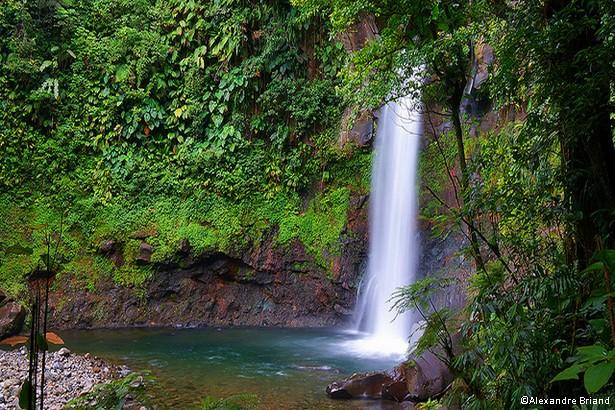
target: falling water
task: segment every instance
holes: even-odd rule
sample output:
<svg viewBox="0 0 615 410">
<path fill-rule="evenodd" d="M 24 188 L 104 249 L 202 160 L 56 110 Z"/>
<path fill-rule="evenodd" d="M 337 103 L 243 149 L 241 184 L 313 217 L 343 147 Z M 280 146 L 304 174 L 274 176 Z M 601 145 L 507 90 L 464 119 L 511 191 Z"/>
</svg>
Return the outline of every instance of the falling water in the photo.
<svg viewBox="0 0 615 410">
<path fill-rule="evenodd" d="M 367 354 L 403 354 L 406 350 L 413 320 L 411 312 L 398 316 L 392 310 L 391 294 L 398 288 L 415 282 L 418 248 L 418 242 L 416 237 L 417 211 L 417 172 L 418 150 L 422 133 L 422 125 L 415 96 L 406 96 L 384 106 L 380 113 L 375 144 L 375 155 L 371 186 L 370 207 L 370 232 L 368 270 L 360 291 L 356 314 L 357 320 L 357 330 L 367 333 L 367 337 L 358 341 L 353 348 Z"/>
</svg>

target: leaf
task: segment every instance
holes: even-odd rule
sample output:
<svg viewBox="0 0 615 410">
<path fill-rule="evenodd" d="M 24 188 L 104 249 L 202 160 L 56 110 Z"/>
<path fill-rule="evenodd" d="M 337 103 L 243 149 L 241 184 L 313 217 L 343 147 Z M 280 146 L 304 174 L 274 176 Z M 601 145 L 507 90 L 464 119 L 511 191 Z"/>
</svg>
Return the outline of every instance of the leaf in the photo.
<svg viewBox="0 0 615 410">
<path fill-rule="evenodd" d="M 589 346 L 585 346 L 577 348 L 577 352 L 582 359 L 586 361 L 591 360 L 595 360 L 600 359 L 605 357 L 607 352 L 605 348 L 599 345 L 591 345 Z"/>
<path fill-rule="evenodd" d="M 588 273 L 594 271 L 600 271 L 604 269 L 604 263 L 600 261 L 592 264 L 585 269 L 584 272 Z"/>
<path fill-rule="evenodd" d="M 129 68 L 127 65 L 123 64 L 117 67 L 115 76 L 117 82 L 122 82 L 128 79 L 130 72 Z"/>
<path fill-rule="evenodd" d="M 586 389 L 589 394 L 592 394 L 600 390 L 604 385 L 608 383 L 615 369 L 615 361 L 609 361 L 600 363 L 587 369 L 584 376 L 584 384 Z"/>
<path fill-rule="evenodd" d="M 65 343 L 62 338 L 53 332 L 47 332 L 46 335 L 46 340 L 50 343 L 57 345 L 61 345 L 65 344 Z"/>
<path fill-rule="evenodd" d="M 33 249 L 31 248 L 24 247 L 18 244 L 16 244 L 8 247 L 4 250 L 5 254 L 18 255 L 30 255 L 33 253 Z"/>
<path fill-rule="evenodd" d="M 583 371 L 583 367 L 579 365 L 574 365 L 565 369 L 556 375 L 551 381 L 552 382 L 558 381 L 565 380 L 579 379 L 578 374 Z"/>
<path fill-rule="evenodd" d="M 19 396 L 19 404 L 20 408 L 24 409 L 28 409 L 31 408 L 32 400 L 32 390 L 30 382 L 27 380 L 25 380 L 22 386 Z"/>
<path fill-rule="evenodd" d="M 40 73 L 41 72 L 45 70 L 47 68 L 51 66 L 52 66 L 53 62 L 49 60 L 48 60 L 43 61 L 43 62 L 39 68 Z"/>
<path fill-rule="evenodd" d="M 13 337 L 6 338 L 1 341 L 0 340 L 0 344 L 10 345 L 12 347 L 18 344 L 22 344 L 27 343 L 28 339 L 28 337 L 22 336 L 11 336 Z"/>
<path fill-rule="evenodd" d="M 47 351 L 48 349 L 48 345 L 47 341 L 43 336 L 41 333 L 37 332 L 36 335 L 36 340 L 40 351 Z"/>
</svg>

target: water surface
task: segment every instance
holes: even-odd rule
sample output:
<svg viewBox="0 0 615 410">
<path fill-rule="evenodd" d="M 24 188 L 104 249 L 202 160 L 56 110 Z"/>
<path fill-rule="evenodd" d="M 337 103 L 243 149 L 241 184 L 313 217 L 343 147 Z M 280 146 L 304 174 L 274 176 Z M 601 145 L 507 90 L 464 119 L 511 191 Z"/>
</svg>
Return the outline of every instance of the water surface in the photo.
<svg viewBox="0 0 615 410">
<path fill-rule="evenodd" d="M 398 357 L 358 357 L 343 347 L 360 336 L 328 329 L 237 328 L 211 329 L 137 329 L 66 331 L 60 332 L 70 350 L 80 353 L 90 353 L 119 364 L 125 364 L 134 370 L 151 370 L 158 383 L 152 391 L 152 404 L 161 409 L 194 409 L 204 396 L 224 397 L 240 393 L 250 393 L 258 396 L 261 409 L 395 409 L 408 408 L 389 402 L 357 400 L 349 402 L 330 400 L 325 393 L 326 384 L 356 372 L 390 368 L 398 363 Z"/>
</svg>

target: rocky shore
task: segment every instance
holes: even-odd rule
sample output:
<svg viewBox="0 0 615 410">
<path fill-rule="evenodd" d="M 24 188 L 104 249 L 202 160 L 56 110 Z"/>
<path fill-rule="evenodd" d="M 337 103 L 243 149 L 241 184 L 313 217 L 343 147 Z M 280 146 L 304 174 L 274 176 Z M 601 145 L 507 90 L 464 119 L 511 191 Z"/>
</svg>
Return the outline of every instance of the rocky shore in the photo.
<svg viewBox="0 0 615 410">
<path fill-rule="evenodd" d="M 63 348 L 58 351 L 49 353 L 46 360 L 45 408 L 49 410 L 62 410 L 67 402 L 92 390 L 95 385 L 113 380 L 129 373 L 127 367 L 111 365 L 98 358 L 88 355 L 78 355 L 71 352 L 67 348 Z M 0 382 L 0 410 L 10 410 L 19 409 L 18 396 L 23 382 L 27 376 L 28 364 L 28 356 L 25 347 L 17 350 L 7 351 L 0 350 L 0 372 L 2 376 Z"/>
</svg>

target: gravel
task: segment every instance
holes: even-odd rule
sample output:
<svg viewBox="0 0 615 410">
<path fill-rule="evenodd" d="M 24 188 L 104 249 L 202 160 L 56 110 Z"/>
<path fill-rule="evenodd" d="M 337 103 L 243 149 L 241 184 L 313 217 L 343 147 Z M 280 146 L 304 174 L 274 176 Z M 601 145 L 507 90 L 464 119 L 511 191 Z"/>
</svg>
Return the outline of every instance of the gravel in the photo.
<svg viewBox="0 0 615 410">
<path fill-rule="evenodd" d="M 48 353 L 46 360 L 45 410 L 61 410 L 67 402 L 88 392 L 97 384 L 107 382 L 125 375 L 130 372 L 126 367 L 111 365 L 98 358 L 88 355 L 78 355 L 71 352 L 65 347 L 56 352 Z M 27 376 L 28 368 L 28 355 L 26 349 L 22 347 L 21 349 L 9 351 L 0 350 L 0 410 L 19 410 L 18 397 L 22 385 Z"/>
</svg>

